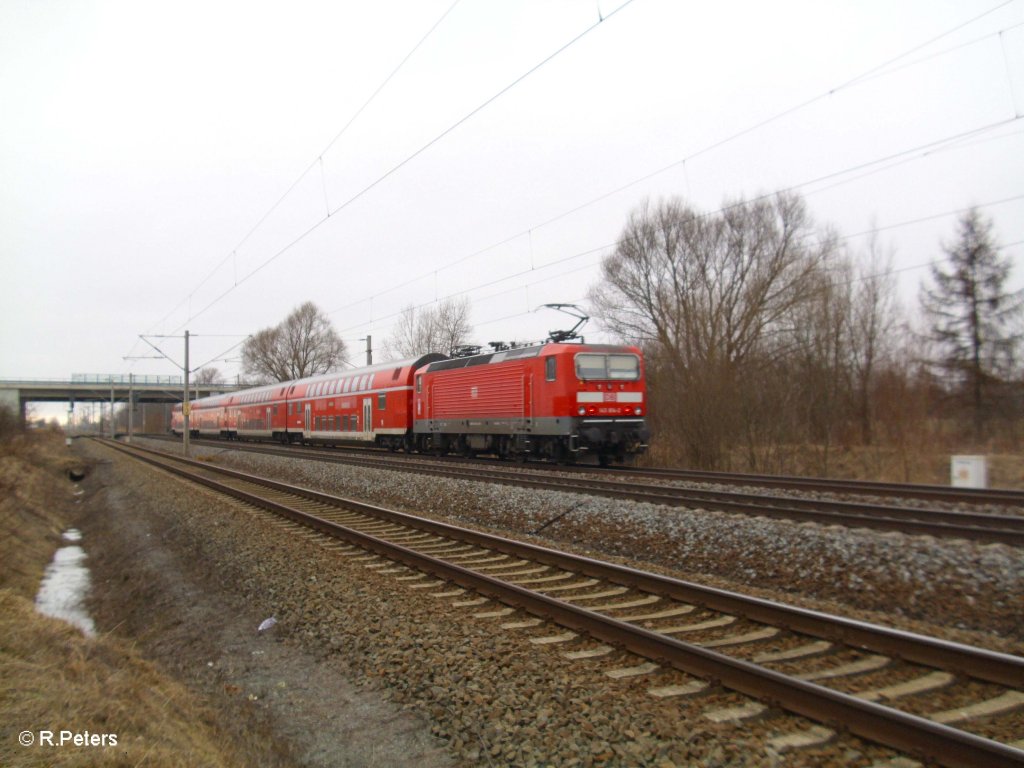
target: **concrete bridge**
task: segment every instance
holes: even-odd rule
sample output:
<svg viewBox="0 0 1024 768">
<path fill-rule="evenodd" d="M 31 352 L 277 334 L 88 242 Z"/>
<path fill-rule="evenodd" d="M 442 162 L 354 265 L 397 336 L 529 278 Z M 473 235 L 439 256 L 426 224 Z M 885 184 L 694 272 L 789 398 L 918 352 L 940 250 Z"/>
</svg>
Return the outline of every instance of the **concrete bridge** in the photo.
<svg viewBox="0 0 1024 768">
<path fill-rule="evenodd" d="M 126 403 L 130 400 L 134 403 L 180 403 L 184 398 L 184 386 L 182 376 L 151 376 L 128 374 L 73 374 L 70 379 L 0 379 L 0 406 L 6 405 L 15 410 L 24 424 L 26 404 L 33 402 L 67 402 L 73 407 L 74 403 L 91 402 Z M 236 391 L 242 387 L 225 383 L 201 384 L 190 382 L 190 400 L 212 394 Z"/>
</svg>

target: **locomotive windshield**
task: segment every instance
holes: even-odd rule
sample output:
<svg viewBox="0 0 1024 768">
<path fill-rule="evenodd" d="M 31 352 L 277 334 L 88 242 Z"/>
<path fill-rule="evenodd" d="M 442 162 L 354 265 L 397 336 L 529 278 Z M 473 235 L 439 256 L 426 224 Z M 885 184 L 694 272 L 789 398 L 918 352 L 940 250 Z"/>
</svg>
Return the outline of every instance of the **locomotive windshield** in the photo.
<svg viewBox="0 0 1024 768">
<path fill-rule="evenodd" d="M 576 373 L 580 380 L 611 380 L 634 381 L 639 380 L 639 360 L 637 356 L 632 354 L 606 354 L 582 353 L 575 356 Z"/>
</svg>

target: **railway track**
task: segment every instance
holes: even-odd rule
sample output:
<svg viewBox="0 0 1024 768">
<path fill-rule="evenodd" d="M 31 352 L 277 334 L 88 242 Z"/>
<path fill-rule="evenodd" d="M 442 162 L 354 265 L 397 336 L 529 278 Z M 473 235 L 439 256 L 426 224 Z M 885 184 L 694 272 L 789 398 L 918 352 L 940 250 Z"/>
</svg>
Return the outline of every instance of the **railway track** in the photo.
<svg viewBox="0 0 1024 768">
<path fill-rule="evenodd" d="M 440 462 L 426 457 L 362 452 L 304 449 L 301 455 L 314 460 L 383 469 L 394 469 L 438 476 L 592 495 L 671 506 L 712 509 L 732 513 L 869 529 L 1024 546 L 1024 516 L 901 506 L 871 502 L 800 498 L 721 490 L 708 490 L 610 479 L 605 472 L 555 474 L 549 471 L 535 471 L 521 466 L 509 467 L 493 462 L 479 462 L 469 466 L 454 462 Z M 296 449 L 259 444 L 231 444 L 229 448 L 296 458 Z M 221 442 L 212 441 L 195 444 L 224 449 L 228 446 Z"/>
<path fill-rule="evenodd" d="M 530 462 L 529 467 L 538 471 L 551 470 L 597 476 L 621 475 L 664 481 L 759 487 L 855 496 L 889 497 L 896 499 L 914 499 L 963 505 L 1024 507 L 1024 489 L 976 489 L 937 485 L 850 480 L 823 478 L 650 467 L 618 466 L 603 469 L 589 464 L 559 465 L 541 462 Z M 494 464 L 494 459 L 468 459 L 451 455 L 433 458 L 438 460 L 461 462 L 472 461 L 483 465 Z M 345 446 L 337 450 L 367 454 L 383 454 L 382 449 L 353 446 Z M 177 440 L 163 435 L 149 435 L 148 439 Z M 210 440 L 211 445 L 224 444 Z"/>
<path fill-rule="evenodd" d="M 530 638 L 538 646 L 574 648 L 564 655 L 573 660 L 602 659 L 620 648 L 650 660 L 631 668 L 609 670 L 609 676 L 651 675 L 653 697 L 692 696 L 719 685 L 755 698 L 744 710 L 758 715 L 773 706 L 822 723 L 797 738 L 825 738 L 838 728 L 938 764 L 950 766 L 1024 766 L 1024 725 L 1018 715 L 1024 704 L 1024 659 L 765 601 L 464 529 L 195 462 L 133 449 L 135 456 L 285 518 L 288 522 L 336 539 L 339 553 L 368 559 L 367 566 L 388 569 L 397 561 L 413 571 L 401 571 L 410 588 L 471 607 L 497 601 L 506 607 L 481 609 L 477 617 L 502 619 L 522 610 L 534 618 L 504 623 L 503 628 L 529 630 L 549 619 L 567 630 L 556 635 Z M 739 719 L 744 713 L 721 714 L 722 718 Z"/>
<path fill-rule="evenodd" d="M 896 483 L 770 475 L 657 468 L 623 468 L 623 472 L 650 478 L 678 481 L 752 486 L 806 491 L 875 496 L 977 505 L 1024 506 L 1024 491 L 1011 489 L 976 489 L 924 484 Z"/>
</svg>

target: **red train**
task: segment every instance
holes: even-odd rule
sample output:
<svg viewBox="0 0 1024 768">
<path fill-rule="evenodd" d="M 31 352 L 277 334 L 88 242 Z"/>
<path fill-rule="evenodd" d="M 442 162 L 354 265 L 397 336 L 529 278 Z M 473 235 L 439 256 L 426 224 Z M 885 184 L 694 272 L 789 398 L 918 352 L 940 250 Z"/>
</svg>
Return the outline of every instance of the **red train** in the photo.
<svg viewBox="0 0 1024 768">
<path fill-rule="evenodd" d="M 566 343 L 548 343 L 451 358 L 436 354 L 199 399 L 191 403 L 190 434 L 198 436 L 331 444 L 371 444 L 396 450 L 473 455 L 484 452 L 504 458 L 540 457 L 569 463 L 593 455 L 603 466 L 644 452 L 649 436 L 644 417 L 647 408 L 643 358 L 636 347 Z M 184 428 L 181 406 L 174 407 L 171 430 L 179 436 Z"/>
</svg>

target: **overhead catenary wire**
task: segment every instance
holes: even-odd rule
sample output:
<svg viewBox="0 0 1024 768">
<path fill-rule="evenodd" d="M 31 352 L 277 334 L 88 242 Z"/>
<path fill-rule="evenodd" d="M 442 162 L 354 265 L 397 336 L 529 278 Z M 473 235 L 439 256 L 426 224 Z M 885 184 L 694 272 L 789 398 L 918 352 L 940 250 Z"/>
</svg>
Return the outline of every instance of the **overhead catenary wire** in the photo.
<svg viewBox="0 0 1024 768">
<path fill-rule="evenodd" d="M 237 252 L 267 220 L 291 194 L 302 181 L 319 162 L 322 171 L 322 158 L 341 138 L 413 56 L 462 0 L 455 0 L 384 79 L 328 143 L 296 178 L 286 190 L 255 223 L 225 257 L 199 281 L 192 291 L 167 314 L 152 327 L 157 327 L 163 323 L 194 295 L 229 259 L 237 259 Z M 236 263 L 234 285 L 238 286 L 237 269 Z M 325 203 L 327 196 L 325 181 L 324 191 Z M 329 217 L 330 208 L 328 203 L 327 208 Z"/>
<path fill-rule="evenodd" d="M 793 191 L 815 184 L 898 159 L 902 162 L 926 156 L 944 148 L 953 147 L 962 140 L 1011 123 L 1018 122 L 1020 118 L 1010 118 L 984 126 L 955 134 L 848 168 L 843 169 L 792 185 L 783 189 L 762 194 L 744 201 L 702 213 L 700 217 L 709 217 L 722 214 L 738 205 L 756 202 L 773 197 L 781 192 Z M 538 265 L 532 264 L 526 269 L 507 275 L 491 279 L 462 290 L 440 295 L 435 284 L 434 298 L 412 306 L 416 310 L 421 310 L 432 305 L 541 271 L 597 253 L 608 252 L 616 246 L 618 242 L 611 242 Z M 839 240 L 853 239 L 877 231 L 885 231 L 963 213 L 973 207 L 979 209 L 1022 199 L 1024 194 L 1012 197 L 877 227 L 863 232 L 838 236 Z M 407 308 L 345 327 L 341 333 L 347 333 L 399 317 Z M 532 281 L 529 285 L 538 285 L 564 275 L 559 275 Z M 300 235 L 300 239 L 310 234 L 311 229 Z M 887 170 L 893 166 L 889 165 L 879 170 Z M 523 289 L 521 285 L 509 290 Z M 933 262 L 929 262 L 917 268 L 922 268 Z M 581 271 L 577 269 L 564 274 Z M 352 307 L 367 300 L 363 299 Z"/>
<path fill-rule="evenodd" d="M 626 0 L 619 7 L 604 16 L 603 20 L 588 27 L 459 119 L 354 195 L 329 212 L 291 242 L 273 254 L 244 276 L 234 285 L 225 291 L 197 312 L 193 313 L 177 329 L 183 328 L 185 324 L 202 315 L 228 295 L 290 250 L 332 217 L 362 197 L 404 167 L 410 162 L 506 94 L 553 60 L 583 39 L 609 19 L 634 2 L 634 0 Z"/>
<path fill-rule="evenodd" d="M 851 87 L 881 77 L 889 75 L 905 67 L 912 66 L 1001 34 L 1024 24 L 1015 24 L 960 45 L 952 47 L 893 69 L 893 65 L 1016 1 L 1007 0 L 899 54 L 854 76 L 831 88 L 734 133 L 655 170 L 644 174 L 560 213 L 488 245 L 415 277 L 394 284 L 374 294 L 380 296 L 414 284 L 428 275 L 457 267 L 474 258 L 528 235 L 532 238 L 533 231 L 542 229 L 669 171 L 717 149 Z M 328 312 L 334 314 L 361 304 L 365 297 Z M 936 145 L 954 138 L 935 141 Z M 977 131 L 988 130 L 991 126 L 985 126 Z M 964 135 L 972 134 L 976 131 L 968 131 Z"/>
<path fill-rule="evenodd" d="M 860 171 L 868 171 L 852 179 L 839 182 L 816 192 L 831 188 L 882 170 L 888 170 L 897 164 L 928 156 L 938 151 L 956 147 L 957 143 L 965 138 L 975 137 L 1003 126 L 1017 122 L 1021 118 L 1010 118 L 948 136 L 850 167 L 826 174 L 709 211 L 700 213 L 700 218 L 707 218 L 725 213 L 739 206 L 770 199 L 781 193 L 796 191 L 809 186 Z M 612 242 L 543 264 L 530 263 L 529 268 L 500 277 L 442 296 L 438 296 L 435 283 L 434 299 L 412 306 L 417 310 L 488 287 L 552 267 L 577 258 L 612 248 L 618 243 Z M 876 228 L 880 231 L 955 215 L 971 208 L 967 207 Z M 404 309 L 345 328 L 344 332 L 372 325 L 379 322 L 399 317 L 406 309 Z M 1024 198 L 1024 196 L 1015 196 L 970 207 L 984 208 Z M 838 236 L 840 240 L 861 236 L 873 230 L 849 235 Z M 365 302 L 365 298 L 341 308 L 348 309 Z M 387 289 L 376 293 L 371 299 L 391 291 Z M 879 169 L 869 170 L 873 165 L 889 164 Z M 404 284 L 413 284 L 421 276 Z"/>
<path fill-rule="evenodd" d="M 1010 4 L 1009 2 L 1004 2 L 946 32 L 941 35 L 934 37 L 902 54 L 887 61 L 828 91 L 828 95 L 834 94 L 837 91 L 857 83 L 883 76 L 896 69 L 886 71 L 884 67 L 891 67 L 893 63 L 900 61 L 909 55 L 923 49 L 955 31 L 960 29 L 997 10 Z M 372 184 L 365 188 L 356 196 L 332 211 L 328 204 L 328 216 L 333 212 L 337 212 L 356 199 L 370 191 L 373 187 L 398 170 L 406 163 L 412 160 L 415 156 L 429 148 L 430 145 L 441 139 L 445 135 L 455 129 L 462 123 L 469 119 L 473 113 L 471 113 L 452 126 L 429 143 L 420 148 L 417 152 L 407 158 L 389 171 Z M 523 231 L 527 233 L 544 226 L 577 211 L 602 199 L 643 181 L 668 169 L 695 157 L 695 154 L 676 162 L 671 165 L 659 170 L 653 174 L 649 174 L 631 183 L 625 187 L 621 187 L 590 202 L 559 215 L 559 216 L 541 223 L 532 225 L 529 229 Z M 235 287 L 243 283 L 272 261 L 289 250 L 308 235 L 311 231 L 323 224 L 327 217 L 325 218 L 306 231 L 293 240 L 269 259 L 251 272 L 245 275 L 239 280 L 235 280 Z M 467 260 L 500 244 L 509 242 L 524 234 L 520 233 L 502 241 L 502 242 L 463 257 L 459 260 L 438 268 L 432 269 L 431 272 L 433 274 Z M 732 139 L 756 129 L 768 123 L 763 121 L 740 133 L 733 136 L 703 149 L 697 154 L 701 154 L 722 145 Z M 194 315 L 190 312 L 190 320 L 202 314 L 223 298 L 234 289 L 230 289 L 219 296 L 212 302 L 204 307 L 199 312 Z M 780 113 L 773 118 L 770 118 L 768 122 L 790 113 L 803 105 L 796 105 L 798 106 Z M 390 288 L 383 291 L 378 291 L 375 295 L 379 295 L 395 288 Z M 910 66 L 924 59 L 921 59 L 916 62 L 911 62 L 902 66 Z M 418 277 L 405 283 L 406 284 L 414 282 Z M 496 98 L 501 95 L 500 93 L 491 99 Z M 474 111 L 482 109 L 485 104 Z M 812 102 L 809 101 L 802 104 L 805 105 Z M 815 98 L 822 98 L 824 94 L 817 97 Z M 377 318 L 378 321 L 385 318 Z M 941 53 L 933 55 L 941 55 Z M 815 181 L 820 181 L 820 178 Z"/>
<path fill-rule="evenodd" d="M 195 367 L 192 372 L 198 371 L 205 367 L 205 366 L 222 358 L 244 344 L 250 337 L 249 335 L 245 335 L 242 340 L 214 356 L 205 362 Z"/>
<path fill-rule="evenodd" d="M 588 256 L 603 252 L 603 257 L 613 252 L 618 243 L 611 242 L 556 259 L 550 262 L 505 276 L 492 279 L 412 306 L 413 310 L 418 311 L 438 303 L 456 298 L 521 277 L 529 275 Z M 940 213 L 880 226 L 859 233 L 837 236 L 837 240 L 848 240 L 877 232 L 886 231 L 961 214 L 974 209 L 983 209 L 1024 199 L 1024 194 L 946 211 Z M 480 301 L 560 278 L 593 266 L 587 265 L 511 288 L 498 294 L 479 298 Z M 382 321 L 397 318 L 410 308 L 408 307 L 384 316 L 347 326 L 341 330 L 341 334 L 348 334 Z M 923 268 L 935 263 L 934 259 L 922 264 L 887 271 L 892 274 Z M 704 218 L 724 212 L 727 208 L 702 214 Z M 508 318 L 525 316 L 530 313 L 519 313 Z M 1009 247 L 1019 244 L 1015 242 L 1000 247 Z M 871 276 L 860 276 L 857 280 L 866 279 Z"/>
</svg>

